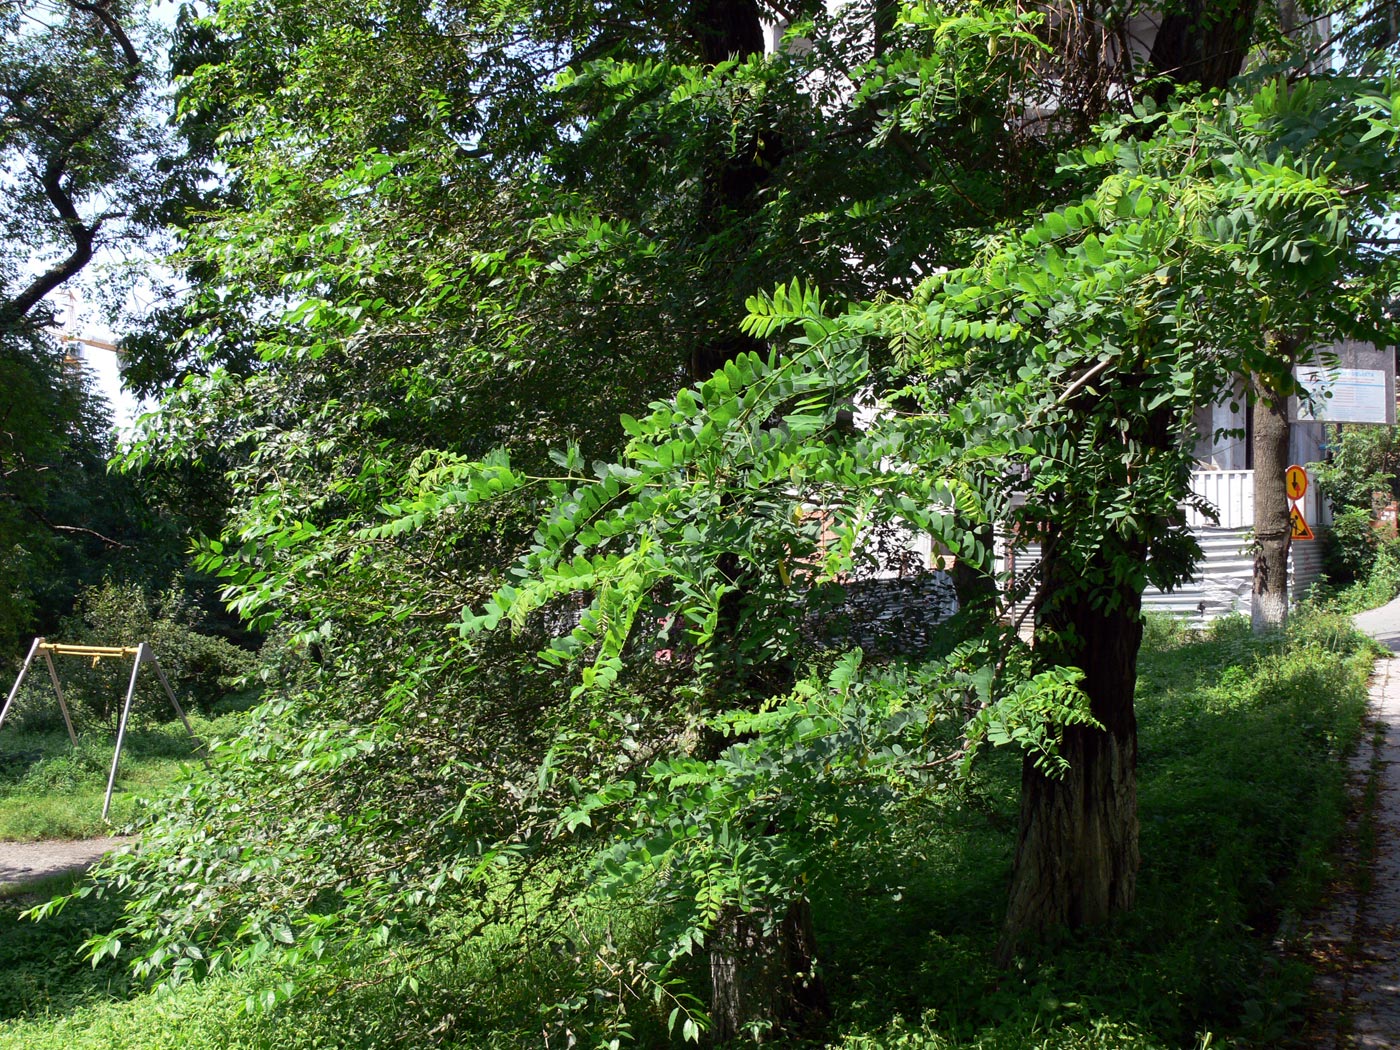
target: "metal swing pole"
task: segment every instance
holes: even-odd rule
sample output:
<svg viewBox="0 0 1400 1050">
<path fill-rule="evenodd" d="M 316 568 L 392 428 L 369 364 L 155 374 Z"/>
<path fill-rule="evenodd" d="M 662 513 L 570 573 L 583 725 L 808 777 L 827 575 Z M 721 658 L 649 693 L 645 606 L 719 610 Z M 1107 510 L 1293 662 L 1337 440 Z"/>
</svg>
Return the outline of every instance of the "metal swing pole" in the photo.
<svg viewBox="0 0 1400 1050">
<path fill-rule="evenodd" d="M 128 719 L 133 700 L 139 672 L 147 650 L 147 644 L 142 642 L 137 649 L 131 677 L 120 717 L 117 738 L 103 806 L 102 819 L 107 820 Z"/>
<path fill-rule="evenodd" d="M 207 753 L 203 743 L 194 733 L 186 715 L 178 701 L 172 688 L 166 677 L 157 657 L 152 650 L 149 654 L 149 658 L 154 667 L 160 683 L 187 731 L 201 753 L 201 757 L 207 767 L 209 763 Z"/>
<path fill-rule="evenodd" d="M 44 640 L 41 636 L 34 639 L 34 640 L 15 681 L 7 696 L 5 703 L 0 709 L 0 726 L 3 726 L 4 720 L 18 694 L 20 688 L 35 656 Z"/>
<path fill-rule="evenodd" d="M 78 742 L 71 717 L 65 700 L 50 648 L 44 646 L 40 646 L 55 692 L 72 744 L 76 747 Z"/>
</svg>

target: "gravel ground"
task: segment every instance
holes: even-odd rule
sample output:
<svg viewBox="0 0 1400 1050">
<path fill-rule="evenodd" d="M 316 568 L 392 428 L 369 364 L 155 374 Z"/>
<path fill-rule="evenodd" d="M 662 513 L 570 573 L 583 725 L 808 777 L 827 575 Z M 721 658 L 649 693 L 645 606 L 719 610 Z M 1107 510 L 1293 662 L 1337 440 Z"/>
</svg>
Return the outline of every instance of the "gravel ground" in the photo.
<svg viewBox="0 0 1400 1050">
<path fill-rule="evenodd" d="M 0 841 L 0 886 L 30 882 L 65 872 L 84 869 L 103 855 L 132 840 L 124 837 L 104 837 L 82 840 L 62 840 L 20 843 Z"/>
</svg>

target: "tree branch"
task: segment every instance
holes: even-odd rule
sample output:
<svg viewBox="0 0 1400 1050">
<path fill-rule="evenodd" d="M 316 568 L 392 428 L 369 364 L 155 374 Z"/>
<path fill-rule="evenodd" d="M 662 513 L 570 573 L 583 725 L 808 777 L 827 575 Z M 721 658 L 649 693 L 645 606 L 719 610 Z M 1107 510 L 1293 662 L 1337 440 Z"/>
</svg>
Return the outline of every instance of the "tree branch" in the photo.
<svg viewBox="0 0 1400 1050">
<path fill-rule="evenodd" d="M 0 305 L 0 329 L 12 329 L 18 326 L 43 298 L 80 272 L 92 260 L 97 236 L 104 222 L 115 215 L 103 215 L 86 222 L 79 213 L 70 185 L 65 185 L 71 151 L 82 144 L 113 118 L 117 101 L 128 97 L 137 87 L 143 68 L 142 57 L 112 10 L 111 0 L 67 0 L 73 9 L 90 15 L 99 22 L 121 52 L 121 89 L 116 99 L 100 105 L 89 120 L 66 132 L 26 99 L 6 93 L 12 109 L 24 112 L 23 118 L 43 127 L 61 143 L 46 161 L 40 182 L 45 196 L 73 240 L 73 250 L 69 255 L 32 280 L 16 297 Z"/>
<path fill-rule="evenodd" d="M 48 528 L 56 532 L 85 535 L 96 539 L 109 548 L 123 550 L 131 549 L 130 545 L 88 528 L 55 523 L 41 512 L 33 508 L 26 508 L 32 517 Z"/>
<path fill-rule="evenodd" d="M 1056 400 L 1056 405 L 1062 405 L 1066 403 L 1079 391 L 1089 384 L 1095 377 L 1103 372 L 1114 362 L 1114 358 L 1104 358 L 1068 387 Z"/>
<path fill-rule="evenodd" d="M 141 68 L 141 58 L 125 31 L 110 10 L 110 6 L 107 0 L 97 0 L 97 2 L 83 2 L 83 0 L 70 0 L 74 8 L 92 15 L 101 22 L 117 43 L 123 54 L 128 71 L 125 78 L 131 81 Z"/>
<path fill-rule="evenodd" d="M 46 196 L 66 226 L 74 243 L 74 248 L 70 255 L 34 279 L 19 295 L 0 307 L 0 329 L 16 327 L 44 297 L 81 271 L 93 257 L 95 239 L 101 225 L 101 219 L 90 225 L 83 222 L 70 195 L 63 184 L 65 165 L 62 159 L 52 158 L 47 164 L 41 181 Z"/>
</svg>

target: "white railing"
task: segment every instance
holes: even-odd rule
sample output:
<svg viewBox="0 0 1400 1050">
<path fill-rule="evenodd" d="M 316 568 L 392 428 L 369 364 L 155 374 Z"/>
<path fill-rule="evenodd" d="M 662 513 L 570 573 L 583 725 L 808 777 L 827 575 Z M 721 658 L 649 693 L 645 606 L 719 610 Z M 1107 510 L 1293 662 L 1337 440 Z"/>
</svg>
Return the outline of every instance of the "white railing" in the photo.
<svg viewBox="0 0 1400 1050">
<path fill-rule="evenodd" d="M 1254 524 L 1253 490 L 1254 470 L 1198 470 L 1192 472 L 1191 481 L 1192 492 L 1208 501 L 1219 513 L 1219 522 L 1214 522 L 1198 511 L 1188 508 L 1187 522 L 1191 527 L 1218 526 L 1224 528 L 1252 528 Z M 1331 516 L 1325 502 L 1320 496 L 1316 482 L 1311 480 L 1301 504 L 1305 518 L 1312 527 L 1331 525 Z"/>
<path fill-rule="evenodd" d="M 1218 510 L 1218 523 L 1194 508 L 1187 508 L 1187 523 L 1194 527 L 1214 525 L 1227 528 L 1239 528 L 1252 527 L 1254 522 L 1253 503 L 1254 470 L 1201 470 L 1192 472 L 1191 487 L 1193 493 L 1203 498 Z"/>
</svg>

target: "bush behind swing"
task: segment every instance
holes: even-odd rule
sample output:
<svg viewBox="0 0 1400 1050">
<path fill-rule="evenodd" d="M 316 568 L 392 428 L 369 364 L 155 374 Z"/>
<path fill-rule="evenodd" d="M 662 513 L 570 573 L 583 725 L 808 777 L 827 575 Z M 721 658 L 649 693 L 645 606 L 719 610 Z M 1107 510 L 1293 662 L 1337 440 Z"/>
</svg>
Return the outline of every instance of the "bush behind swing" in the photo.
<svg viewBox="0 0 1400 1050">
<path fill-rule="evenodd" d="M 236 690 L 257 667 L 257 654 L 205 631 L 197 609 L 177 587 L 151 596 L 136 584 L 107 581 L 82 593 L 72 616 L 65 619 L 55 639 L 68 643 L 110 646 L 134 646 L 143 641 L 150 643 L 182 706 L 209 713 L 222 698 Z M 66 656 L 55 661 L 75 723 L 115 729 L 132 671 L 132 658 L 104 658 L 95 662 Z M 16 728 L 26 732 L 62 731 L 62 718 L 42 664 L 32 667 L 15 710 Z M 134 704 L 144 718 L 167 720 L 175 717 L 154 673 L 149 667 L 138 676 L 138 691 Z"/>
</svg>

